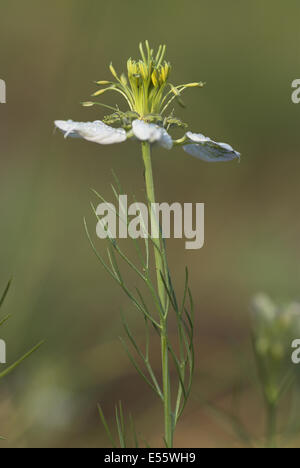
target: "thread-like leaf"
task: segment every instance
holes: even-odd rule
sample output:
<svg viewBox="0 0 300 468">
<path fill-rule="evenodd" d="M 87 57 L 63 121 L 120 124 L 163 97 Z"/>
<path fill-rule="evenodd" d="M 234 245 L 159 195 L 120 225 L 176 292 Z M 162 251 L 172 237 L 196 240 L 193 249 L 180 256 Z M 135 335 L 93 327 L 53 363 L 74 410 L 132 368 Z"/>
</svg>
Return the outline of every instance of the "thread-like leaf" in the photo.
<svg viewBox="0 0 300 468">
<path fill-rule="evenodd" d="M 123 323 L 123 326 L 128 338 L 138 355 L 141 359 L 146 367 L 147 370 L 152 380 L 156 392 L 161 399 L 163 399 L 163 395 L 151 365 L 147 356 L 144 356 L 142 352 L 136 342 L 132 334 L 124 316 L 124 315 L 121 314 Z"/>
<path fill-rule="evenodd" d="M 129 415 L 130 421 L 131 431 L 132 431 L 134 443 L 136 449 L 139 449 L 139 443 L 137 434 L 133 418 L 131 414 Z"/>
<path fill-rule="evenodd" d="M 125 350 L 127 355 L 134 367 L 142 378 L 155 393 L 157 393 L 157 391 L 153 384 L 149 380 L 136 362 L 129 350 L 125 342 L 121 337 L 120 340 Z"/>
<path fill-rule="evenodd" d="M 117 427 L 120 444 L 120 446 L 122 449 L 126 448 L 126 437 L 124 419 L 123 410 L 121 402 L 119 402 L 119 406 L 120 407 L 116 406 L 115 412 Z"/>
<path fill-rule="evenodd" d="M 100 418 L 105 430 L 108 437 L 111 443 L 113 448 L 117 448 L 117 446 L 112 435 L 105 417 L 102 409 L 100 405 L 98 403 L 98 410 Z"/>
<path fill-rule="evenodd" d="M 32 354 L 41 347 L 42 344 L 44 344 L 44 341 L 42 341 L 35 346 L 28 352 L 24 355 L 18 360 L 13 364 L 0 373 L 0 379 L 1 379 L 6 376 L 10 373 L 19 365 Z"/>
</svg>

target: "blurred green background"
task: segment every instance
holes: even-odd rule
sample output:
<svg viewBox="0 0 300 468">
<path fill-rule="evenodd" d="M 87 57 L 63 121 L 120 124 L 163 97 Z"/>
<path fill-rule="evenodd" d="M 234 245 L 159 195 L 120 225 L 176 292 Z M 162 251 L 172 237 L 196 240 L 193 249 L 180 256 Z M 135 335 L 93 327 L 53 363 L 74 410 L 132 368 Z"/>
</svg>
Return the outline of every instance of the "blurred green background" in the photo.
<svg viewBox="0 0 300 468">
<path fill-rule="evenodd" d="M 201 400 L 208 398 L 221 405 L 229 405 L 233 389 L 240 388 L 242 412 L 247 423 L 259 437 L 262 425 L 261 400 L 246 383 L 246 375 L 252 373 L 249 332 L 249 302 L 254 292 L 264 291 L 282 301 L 299 298 L 300 265 L 299 246 L 299 135 L 300 107 L 291 103 L 291 81 L 299 77 L 299 1 L 255 0 L 248 2 L 205 0 L 102 1 L 54 0 L 50 2 L 2 0 L 0 8 L 0 77 L 7 82 L 7 105 L 0 105 L 0 211 L 1 215 L 0 284 L 2 289 L 10 276 L 14 277 L 13 287 L 4 310 L 14 315 L 0 337 L 7 341 L 9 363 L 44 337 L 46 344 L 0 386 L 0 433 L 8 437 L 2 447 L 106 447 L 108 443 L 98 417 L 95 404 L 101 402 L 108 418 L 113 417 L 114 404 L 121 398 L 127 411 L 133 412 L 138 429 L 151 446 L 160 446 L 162 434 L 160 406 L 129 363 L 118 340 L 122 332 L 119 310 L 125 310 L 138 335 L 140 323 L 126 298 L 107 275 L 92 253 L 83 228 L 83 216 L 87 217 L 92 230 L 95 224 L 89 204 L 94 198 L 89 188 L 94 188 L 110 199 L 111 168 L 115 170 L 127 190 L 141 200 L 143 196 L 143 169 L 138 146 L 133 143 L 104 147 L 76 140 L 64 141 L 60 134 L 52 132 L 54 119 L 95 120 L 105 116 L 101 109 L 84 109 L 80 105 L 95 89 L 94 80 L 109 79 L 108 65 L 112 61 L 118 72 L 125 68 L 127 57 L 138 57 L 138 42 L 147 38 L 155 48 L 163 41 L 168 47 L 168 58 L 173 64 L 172 83 L 202 80 L 208 83 L 204 89 L 187 91 L 185 97 L 186 109 L 177 108 L 176 113 L 195 131 L 229 143 L 242 153 L 241 163 L 206 165 L 176 148 L 171 152 L 157 149 L 153 157 L 158 199 L 163 201 L 206 202 L 206 245 L 201 251 L 185 251 L 184 241 L 170 240 L 168 248 L 171 268 L 176 278 L 176 287 L 183 287 L 185 265 L 189 266 L 196 307 L 196 377 L 191 401 L 178 428 L 176 444 L 183 447 L 238 446 L 238 441 L 224 431 L 203 408 Z M 117 102 L 113 93 L 102 100 L 113 105 Z"/>
</svg>

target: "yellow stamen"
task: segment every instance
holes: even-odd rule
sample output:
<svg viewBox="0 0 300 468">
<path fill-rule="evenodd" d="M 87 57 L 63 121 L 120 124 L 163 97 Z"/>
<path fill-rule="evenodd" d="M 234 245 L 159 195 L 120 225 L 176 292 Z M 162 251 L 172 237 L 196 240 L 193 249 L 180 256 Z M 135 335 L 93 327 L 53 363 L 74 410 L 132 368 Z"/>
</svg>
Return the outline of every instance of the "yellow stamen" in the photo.
<svg viewBox="0 0 300 468">
<path fill-rule="evenodd" d="M 87 107 L 91 107 L 95 105 L 95 103 L 88 101 L 89 102 L 84 102 L 83 101 L 82 106 Z"/>
<path fill-rule="evenodd" d="M 110 88 L 107 88 L 99 90 L 92 94 L 93 98 L 94 97 L 98 96 L 106 92 L 107 90 L 112 89 L 112 87 L 108 87 Z"/>
<path fill-rule="evenodd" d="M 125 87 L 127 85 L 127 81 L 126 77 L 124 73 L 123 72 L 120 78 L 121 82 Z"/>
<path fill-rule="evenodd" d="M 112 64 L 111 63 L 109 68 L 113 76 L 117 79 L 118 79 L 117 73 L 116 72 Z"/>
<path fill-rule="evenodd" d="M 157 70 L 154 70 L 151 76 L 153 85 L 156 87 L 158 87 L 159 83 L 158 82 Z"/>
<path fill-rule="evenodd" d="M 148 72 L 147 65 L 143 62 L 139 62 L 139 70 L 142 77 L 142 79 L 146 81 L 148 78 Z"/>
<path fill-rule="evenodd" d="M 202 87 L 206 84 L 202 82 L 193 82 L 195 83 L 190 83 L 185 85 L 185 87 Z"/>
</svg>

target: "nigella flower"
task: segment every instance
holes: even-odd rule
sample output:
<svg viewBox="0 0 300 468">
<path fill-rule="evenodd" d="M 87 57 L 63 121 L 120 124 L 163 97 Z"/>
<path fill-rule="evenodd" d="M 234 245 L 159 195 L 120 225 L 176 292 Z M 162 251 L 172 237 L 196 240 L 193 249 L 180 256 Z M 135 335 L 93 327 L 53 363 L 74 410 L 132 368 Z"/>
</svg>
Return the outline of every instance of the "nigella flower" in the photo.
<svg viewBox="0 0 300 468">
<path fill-rule="evenodd" d="M 187 129 L 187 125 L 174 116 L 174 109 L 169 116 L 165 114 L 174 100 L 181 102 L 181 95 L 188 88 L 205 86 L 203 82 L 196 82 L 175 86 L 169 82 L 169 78 L 172 66 L 164 60 L 166 46 L 160 46 L 156 56 L 146 40 L 146 52 L 140 43 L 141 60 L 137 61 L 129 59 L 127 63 L 127 77 L 124 73 L 119 76 L 112 65 L 109 67 L 115 81 L 101 81 L 95 82 L 102 88 L 93 94 L 94 98 L 108 91 L 118 92 L 124 99 L 129 107 L 128 111 L 122 111 L 117 107 L 113 107 L 97 102 L 86 102 L 82 104 L 86 107 L 91 107 L 97 105 L 112 109 L 114 112 L 100 121 L 91 122 L 55 121 L 55 125 L 68 137 L 79 137 L 91 142 L 105 145 L 124 142 L 128 139 L 132 139 L 159 145 L 170 150 L 174 145 L 183 146 L 184 151 L 201 160 L 209 162 L 229 161 L 235 159 L 240 159 L 240 154 L 229 145 L 224 143 L 218 143 L 200 134 L 188 132 L 180 139 L 174 140 L 168 132 L 174 128 Z"/>
<path fill-rule="evenodd" d="M 194 367 L 194 356 L 193 331 L 194 327 L 193 314 L 189 312 L 185 299 L 182 304 L 187 320 L 178 320 L 178 333 L 183 344 L 182 352 L 175 356 L 178 382 L 174 382 L 178 389 L 177 398 L 174 394 L 173 384 L 170 380 L 169 356 L 171 343 L 168 332 L 170 298 L 175 297 L 171 277 L 165 252 L 163 234 L 152 208 L 156 205 L 151 153 L 151 148 L 158 145 L 170 150 L 174 146 L 182 146 L 187 153 L 205 161 L 228 161 L 234 159 L 239 159 L 240 155 L 229 145 L 216 142 L 202 135 L 189 132 L 187 125 L 174 115 L 174 109 L 167 113 L 173 102 L 182 103 L 181 96 L 186 89 L 205 86 L 201 81 L 176 86 L 170 83 L 171 64 L 164 60 L 166 47 L 161 45 L 155 55 L 147 40 L 144 47 L 140 44 L 141 59 L 137 61 L 129 59 L 127 63 L 127 74 L 118 74 L 111 64 L 109 68 L 114 81 L 97 81 L 100 88 L 92 96 L 97 97 L 109 91 L 118 93 L 123 98 L 128 106 L 126 110 L 99 102 L 90 101 L 82 104 L 86 107 L 100 105 L 113 111 L 101 120 L 89 123 L 58 120 L 54 124 L 68 137 L 82 138 L 88 141 L 104 145 L 124 142 L 128 140 L 140 141 L 144 166 L 144 179 L 152 226 L 150 236 L 144 222 L 145 218 L 141 210 L 138 223 L 142 228 L 142 234 L 152 239 L 157 287 L 152 281 L 151 266 L 149 262 L 150 251 L 146 241 L 146 257 L 141 270 L 122 251 L 117 243 L 116 236 L 103 221 L 95 207 L 92 208 L 105 231 L 113 249 L 108 249 L 109 264 L 97 253 L 99 259 L 105 268 L 126 293 L 145 318 L 146 326 L 151 322 L 157 331 L 161 339 L 162 371 L 162 382 L 159 384 L 147 359 L 143 359 L 147 373 L 145 379 L 163 402 L 165 434 L 164 440 L 167 448 L 173 448 L 173 438 L 176 425 L 186 404 L 190 393 Z M 143 280 L 154 300 L 154 313 L 145 306 L 147 302 L 140 293 L 137 299 L 132 295 L 119 271 L 116 255 L 120 256 Z M 124 320 L 125 331 L 140 356 L 144 357 L 137 346 Z M 184 137 L 177 139 L 171 138 L 172 129 L 181 129 Z M 187 274 L 185 289 L 192 309 L 192 297 L 189 289 Z M 120 205 L 118 215 L 124 222 L 123 209 Z M 123 415 L 121 406 L 116 416 Z M 135 359 L 131 358 L 134 366 L 138 369 Z M 100 410 L 102 421 L 105 422 L 101 408 Z M 95 251 L 95 247 L 88 233 L 89 239 Z M 114 195 L 119 194 L 113 186 Z M 173 394 L 176 404 L 173 408 Z"/>
</svg>

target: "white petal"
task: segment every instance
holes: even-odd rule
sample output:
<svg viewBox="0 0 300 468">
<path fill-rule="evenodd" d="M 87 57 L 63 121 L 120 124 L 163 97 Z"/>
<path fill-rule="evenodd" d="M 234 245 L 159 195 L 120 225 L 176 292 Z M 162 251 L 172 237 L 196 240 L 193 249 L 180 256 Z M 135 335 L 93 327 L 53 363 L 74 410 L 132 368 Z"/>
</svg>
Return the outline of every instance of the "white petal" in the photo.
<svg viewBox="0 0 300 468">
<path fill-rule="evenodd" d="M 71 120 L 67 121 L 55 121 L 56 127 L 60 129 L 65 135 L 65 137 L 77 137 L 82 138 L 88 141 L 106 145 L 109 144 L 120 143 L 126 141 L 127 137 L 125 129 L 119 128 L 114 128 L 109 126 L 105 124 L 101 121 L 89 122 L 74 122 Z"/>
<path fill-rule="evenodd" d="M 56 121 L 55 122 L 55 126 L 61 130 L 64 133 L 65 137 L 69 137 L 67 136 L 81 138 L 80 135 L 77 134 L 74 129 L 75 123 L 71 120 L 66 121 L 58 120 Z"/>
<path fill-rule="evenodd" d="M 201 134 L 197 134 L 189 132 L 186 135 L 192 143 L 190 144 L 184 145 L 183 149 L 188 153 L 206 162 L 215 162 L 228 161 L 236 159 L 240 159 L 241 154 L 236 151 L 229 145 L 225 143 L 220 143 L 216 142 L 205 136 Z"/>
<path fill-rule="evenodd" d="M 191 141 L 198 143 L 203 143 L 211 140 L 209 139 L 211 138 L 206 137 L 202 134 L 198 134 L 190 132 L 187 132 L 186 135 Z"/>
<path fill-rule="evenodd" d="M 132 129 L 134 134 L 136 138 L 142 141 L 147 141 L 150 143 L 157 143 L 161 146 L 167 149 L 171 149 L 173 145 L 172 139 L 165 129 L 155 124 L 150 124 L 145 122 L 141 120 L 134 120 L 132 123 Z"/>
</svg>

